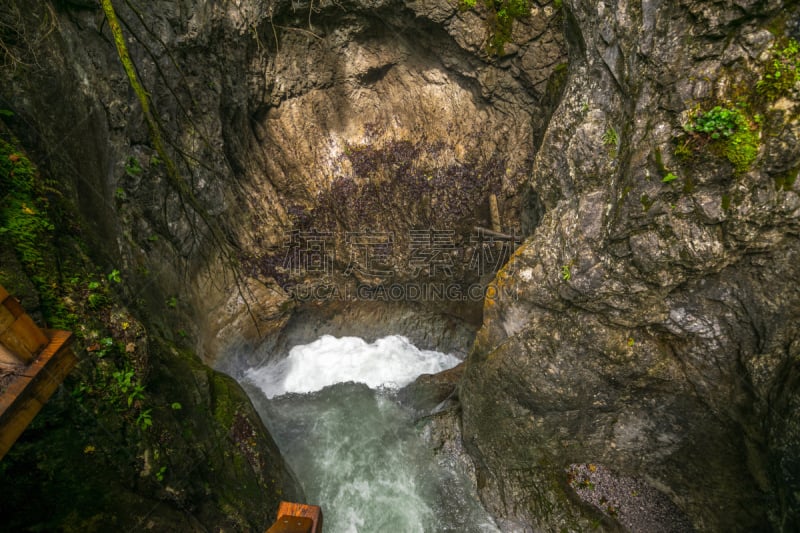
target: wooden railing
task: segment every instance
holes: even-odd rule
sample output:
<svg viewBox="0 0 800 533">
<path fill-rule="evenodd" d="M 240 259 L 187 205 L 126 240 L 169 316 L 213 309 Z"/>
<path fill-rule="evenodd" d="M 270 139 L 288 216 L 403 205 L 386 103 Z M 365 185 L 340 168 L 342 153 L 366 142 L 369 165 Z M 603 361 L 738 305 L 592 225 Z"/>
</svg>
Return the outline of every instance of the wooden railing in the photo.
<svg viewBox="0 0 800 533">
<path fill-rule="evenodd" d="M 78 359 L 70 348 L 72 334 L 66 331 L 40 329 L 26 313 L 18 301 L 0 285 L 0 379 L 0 460 L 4 456 L 76 364 Z"/>
</svg>

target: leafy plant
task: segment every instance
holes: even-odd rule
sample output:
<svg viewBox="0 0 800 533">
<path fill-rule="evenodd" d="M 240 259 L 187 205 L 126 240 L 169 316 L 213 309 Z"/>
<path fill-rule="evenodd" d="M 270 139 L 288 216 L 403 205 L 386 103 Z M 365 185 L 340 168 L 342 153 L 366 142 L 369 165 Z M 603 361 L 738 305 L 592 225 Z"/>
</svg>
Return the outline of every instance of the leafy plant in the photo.
<svg viewBox="0 0 800 533">
<path fill-rule="evenodd" d="M 91 309 L 96 310 L 103 306 L 107 301 L 106 297 L 101 293 L 97 293 L 93 292 L 88 295 L 87 300 L 88 304 Z"/>
<path fill-rule="evenodd" d="M 167 468 L 166 466 L 162 466 L 156 473 L 155 475 L 156 479 L 160 482 L 163 482 Z"/>
<path fill-rule="evenodd" d="M 694 120 L 685 126 L 686 131 L 700 133 L 708 135 L 712 139 L 730 138 L 739 129 L 741 122 L 744 118 L 740 111 L 736 109 L 731 109 L 720 106 L 717 106 L 704 113 L 697 115 Z"/>
<path fill-rule="evenodd" d="M 146 430 L 153 426 L 151 413 L 152 409 L 147 409 L 140 412 L 136 420 L 136 424 L 143 430 Z"/>
<path fill-rule="evenodd" d="M 571 268 L 569 264 L 565 264 L 567 265 L 562 265 L 561 270 L 561 276 L 562 280 L 567 281 L 571 280 Z"/>
<path fill-rule="evenodd" d="M 135 177 L 142 173 L 142 169 L 139 162 L 137 158 L 132 156 L 128 158 L 125 166 L 125 170 L 128 175 Z"/>
<path fill-rule="evenodd" d="M 602 139 L 604 144 L 608 146 L 612 146 L 616 147 L 619 143 L 619 137 L 617 132 L 615 128 L 611 125 L 604 133 Z"/>
<path fill-rule="evenodd" d="M 789 93 L 800 79 L 800 48 L 796 40 L 791 39 L 783 45 L 773 48 L 771 57 L 767 64 L 764 76 L 756 83 L 756 91 L 771 101 Z"/>
<path fill-rule="evenodd" d="M 660 180 L 664 183 L 669 183 L 679 178 L 673 173 L 673 172 L 669 172 Z"/>
<path fill-rule="evenodd" d="M 120 271 L 116 269 L 113 269 L 111 273 L 108 274 L 108 279 L 116 283 L 120 283 L 121 281 Z"/>
<path fill-rule="evenodd" d="M 96 346 L 92 346 L 93 350 L 92 351 L 96 354 L 98 358 L 103 358 L 107 356 L 113 349 L 114 345 L 114 340 L 110 337 L 104 337 L 98 342 Z"/>
<path fill-rule="evenodd" d="M 688 132 L 701 135 L 712 141 L 717 142 L 724 154 L 734 165 L 737 171 L 746 171 L 758 155 L 758 127 L 750 122 L 741 107 L 724 107 L 719 105 L 706 112 L 698 114 L 685 125 L 684 129 Z"/>
</svg>

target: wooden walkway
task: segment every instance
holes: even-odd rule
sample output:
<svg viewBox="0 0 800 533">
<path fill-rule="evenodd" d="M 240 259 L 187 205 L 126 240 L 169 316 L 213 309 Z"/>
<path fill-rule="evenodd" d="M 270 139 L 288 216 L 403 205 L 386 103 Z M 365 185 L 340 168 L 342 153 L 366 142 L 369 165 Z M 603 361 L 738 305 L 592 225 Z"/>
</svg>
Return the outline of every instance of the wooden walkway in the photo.
<svg viewBox="0 0 800 533">
<path fill-rule="evenodd" d="M 72 334 L 66 331 L 40 329 L 27 314 L 16 299 L 0 285 L 0 460 L 4 456 L 76 364 L 78 359 L 70 348 Z"/>
</svg>

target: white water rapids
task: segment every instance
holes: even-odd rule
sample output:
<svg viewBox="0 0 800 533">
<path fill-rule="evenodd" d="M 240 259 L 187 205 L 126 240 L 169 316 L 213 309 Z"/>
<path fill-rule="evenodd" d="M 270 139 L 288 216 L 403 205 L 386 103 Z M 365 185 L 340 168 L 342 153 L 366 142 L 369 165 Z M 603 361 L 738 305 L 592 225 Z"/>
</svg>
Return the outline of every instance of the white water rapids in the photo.
<svg viewBox="0 0 800 533">
<path fill-rule="evenodd" d="M 411 412 L 396 402 L 393 393 L 422 374 L 443 371 L 459 363 L 459 358 L 439 352 L 418 349 L 404 337 L 388 336 L 370 344 L 359 338 L 325 336 L 312 343 L 294 347 L 286 358 L 245 372 L 244 383 L 287 461 L 299 478 L 309 503 L 321 505 L 324 513 L 326 533 L 361 533 L 482 532 L 498 531 L 478 502 L 465 475 L 446 457 L 436 457 L 420 436 Z"/>
</svg>

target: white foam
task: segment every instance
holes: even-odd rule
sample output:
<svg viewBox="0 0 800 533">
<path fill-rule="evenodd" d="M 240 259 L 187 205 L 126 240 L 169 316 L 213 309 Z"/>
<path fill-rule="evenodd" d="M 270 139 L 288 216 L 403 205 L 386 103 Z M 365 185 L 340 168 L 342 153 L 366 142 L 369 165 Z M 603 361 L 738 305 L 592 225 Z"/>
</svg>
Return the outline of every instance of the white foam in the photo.
<svg viewBox="0 0 800 533">
<path fill-rule="evenodd" d="M 413 345 L 406 337 L 396 335 L 384 337 L 370 344 L 358 337 L 335 337 L 326 335 L 311 343 L 293 347 L 285 359 L 260 368 L 247 370 L 245 377 L 265 392 L 267 397 L 271 398 L 288 393 L 310 393 L 338 383 L 351 382 L 363 383 L 372 388 L 400 388 L 410 383 L 420 375 L 439 372 L 456 366 L 461 360 L 452 355 L 430 350 L 421 350 Z"/>
</svg>

